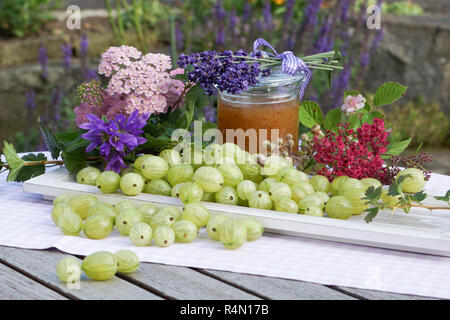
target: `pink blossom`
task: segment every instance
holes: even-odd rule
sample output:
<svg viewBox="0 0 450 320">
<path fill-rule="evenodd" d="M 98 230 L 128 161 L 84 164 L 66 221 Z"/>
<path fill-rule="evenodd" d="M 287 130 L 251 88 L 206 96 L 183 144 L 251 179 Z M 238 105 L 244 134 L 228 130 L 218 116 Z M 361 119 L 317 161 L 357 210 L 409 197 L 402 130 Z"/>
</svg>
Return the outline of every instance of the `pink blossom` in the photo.
<svg viewBox="0 0 450 320">
<path fill-rule="evenodd" d="M 341 107 L 342 111 L 346 112 L 347 113 L 351 113 L 363 108 L 364 108 L 366 100 L 360 93 L 359 95 L 355 97 L 350 95 L 346 97 L 345 96 L 344 103 Z"/>
<path fill-rule="evenodd" d="M 103 102 L 99 103 L 96 109 L 83 105 L 76 108 L 77 118 L 77 125 L 87 120 L 85 116 L 88 110 L 99 117 L 105 114 L 108 119 L 114 118 L 118 114 L 131 114 L 134 110 L 139 110 L 140 114 L 148 113 L 155 114 L 167 112 L 169 107 L 178 108 L 184 103 L 181 95 L 185 93 L 185 85 L 183 81 L 173 79 L 176 75 L 185 73 L 183 69 L 179 68 L 172 70 L 171 60 L 169 56 L 159 53 L 149 53 L 144 55 L 134 47 L 126 46 L 109 48 L 101 57 L 98 73 L 110 78 L 106 88 L 101 88 Z"/>
</svg>

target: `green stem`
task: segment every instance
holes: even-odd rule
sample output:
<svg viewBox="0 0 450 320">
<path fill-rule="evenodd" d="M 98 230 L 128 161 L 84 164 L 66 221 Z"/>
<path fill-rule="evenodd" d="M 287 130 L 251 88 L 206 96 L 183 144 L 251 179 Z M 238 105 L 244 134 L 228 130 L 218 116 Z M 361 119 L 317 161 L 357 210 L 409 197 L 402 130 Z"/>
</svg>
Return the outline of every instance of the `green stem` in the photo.
<svg viewBox="0 0 450 320">
<path fill-rule="evenodd" d="M 173 63 L 175 68 L 177 58 L 178 60 L 177 48 L 176 33 L 175 26 L 175 22 L 174 15 L 172 10 L 170 10 L 169 13 L 170 33 L 170 37 L 171 57 Z"/>
<path fill-rule="evenodd" d="M 122 45 L 126 44 L 124 42 L 125 31 L 123 21 L 121 5 L 120 5 L 119 1 L 116 1 L 116 13 L 118 25 L 119 39 L 121 45 Z"/>
<path fill-rule="evenodd" d="M 138 1 L 134 0 L 132 1 L 133 11 L 133 21 L 136 31 L 138 38 L 138 40 L 140 44 L 142 49 L 145 49 L 144 38 L 141 25 L 142 4 L 142 1 Z"/>
<path fill-rule="evenodd" d="M 108 14 L 109 21 L 113 31 L 114 36 L 117 42 L 120 43 L 120 36 L 115 22 L 114 18 L 112 14 L 112 10 L 110 0 L 105 0 L 105 4 Z"/>
</svg>

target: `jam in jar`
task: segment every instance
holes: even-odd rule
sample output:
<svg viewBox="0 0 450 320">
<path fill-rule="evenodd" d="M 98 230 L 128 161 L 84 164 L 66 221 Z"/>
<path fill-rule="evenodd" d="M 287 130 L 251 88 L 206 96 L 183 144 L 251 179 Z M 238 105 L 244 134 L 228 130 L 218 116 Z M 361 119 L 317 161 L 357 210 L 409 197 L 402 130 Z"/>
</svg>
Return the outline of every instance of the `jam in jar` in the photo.
<svg viewBox="0 0 450 320">
<path fill-rule="evenodd" d="M 229 94 L 225 92 L 219 92 L 218 107 L 218 128 L 223 133 L 223 142 L 232 142 L 237 144 L 243 149 L 253 153 L 264 153 L 266 148 L 262 145 L 264 140 L 274 141 L 278 138 L 285 138 L 290 133 L 298 144 L 299 127 L 299 114 L 299 90 L 305 79 L 303 72 L 298 72 L 293 76 L 285 74 L 280 71 L 273 71 L 270 76 L 264 77 L 260 77 L 257 85 L 244 92 L 237 95 Z M 298 145 L 294 145 L 294 150 L 298 149 Z"/>
</svg>

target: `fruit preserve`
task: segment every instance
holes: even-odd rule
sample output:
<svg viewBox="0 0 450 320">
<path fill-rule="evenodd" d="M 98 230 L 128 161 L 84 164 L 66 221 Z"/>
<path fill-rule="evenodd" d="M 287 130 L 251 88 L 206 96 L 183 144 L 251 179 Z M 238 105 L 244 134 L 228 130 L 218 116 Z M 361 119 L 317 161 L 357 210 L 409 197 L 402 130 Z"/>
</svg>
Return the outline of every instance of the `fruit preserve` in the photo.
<svg viewBox="0 0 450 320">
<path fill-rule="evenodd" d="M 293 76 L 282 73 L 279 71 L 274 71 L 269 77 L 260 77 L 257 85 L 238 95 L 232 95 L 225 92 L 219 92 L 218 111 L 218 126 L 223 135 L 223 142 L 232 142 L 238 144 L 241 148 L 253 153 L 259 152 L 264 153 L 263 141 L 266 140 L 274 141 L 278 138 L 286 139 L 286 135 L 290 134 L 294 137 L 294 141 L 298 141 L 298 116 L 299 102 L 298 95 L 300 87 L 305 80 L 303 73 L 299 72 Z"/>
</svg>

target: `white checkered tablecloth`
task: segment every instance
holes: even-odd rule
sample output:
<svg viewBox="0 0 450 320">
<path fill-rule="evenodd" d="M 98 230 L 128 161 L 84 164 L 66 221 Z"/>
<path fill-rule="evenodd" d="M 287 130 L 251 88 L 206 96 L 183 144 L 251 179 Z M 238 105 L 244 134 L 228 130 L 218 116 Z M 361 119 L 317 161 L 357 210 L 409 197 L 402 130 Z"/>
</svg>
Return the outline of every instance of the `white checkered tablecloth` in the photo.
<svg viewBox="0 0 450 320">
<path fill-rule="evenodd" d="M 51 219 L 52 202 L 43 200 L 40 195 L 24 193 L 20 183 L 6 183 L 6 173 L 0 174 L 0 202 L 1 206 L 0 245 L 34 249 L 43 249 L 53 247 L 71 254 L 86 255 L 101 250 L 115 252 L 121 249 L 131 249 L 138 255 L 141 261 L 200 268 L 220 270 L 313 282 L 328 285 L 334 285 L 450 299 L 450 258 L 332 242 L 271 234 L 266 234 L 259 240 L 247 243 L 238 250 L 231 251 L 224 248 L 221 243 L 210 240 L 205 231 L 201 231 L 198 239 L 190 244 L 175 244 L 167 248 L 160 248 L 156 246 L 144 247 L 134 247 L 127 237 L 122 236 L 115 230 L 108 238 L 101 240 L 90 240 L 81 235 L 77 237 L 62 235 Z M 450 177 L 434 174 L 429 182 L 428 188 L 440 190 L 450 185 Z"/>
</svg>

